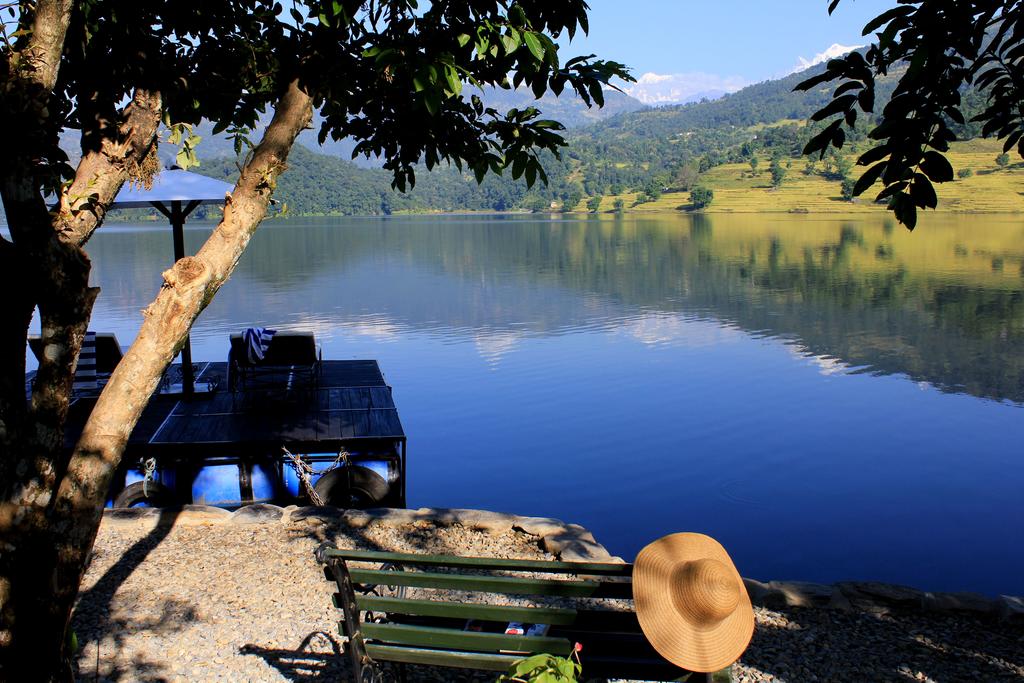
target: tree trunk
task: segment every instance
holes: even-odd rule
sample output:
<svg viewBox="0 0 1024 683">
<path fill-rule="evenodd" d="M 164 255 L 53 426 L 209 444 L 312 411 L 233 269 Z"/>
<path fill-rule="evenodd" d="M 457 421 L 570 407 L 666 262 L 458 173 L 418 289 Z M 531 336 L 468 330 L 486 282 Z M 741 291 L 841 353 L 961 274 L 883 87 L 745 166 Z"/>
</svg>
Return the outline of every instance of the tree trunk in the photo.
<svg viewBox="0 0 1024 683">
<path fill-rule="evenodd" d="M 129 436 L 165 370 L 183 344 L 193 322 L 232 273 L 256 228 L 265 216 L 269 200 L 296 136 L 310 124 L 313 101 L 295 82 L 282 97 L 270 124 L 226 202 L 223 219 L 196 256 L 183 258 L 163 274 L 164 284 L 153 303 L 144 312 L 144 319 L 138 337 L 115 370 L 95 406 L 68 464 L 60 476 L 56 494 L 31 511 L 46 514 L 41 526 L 14 523 L 6 528 L 0 553 L 0 680 L 66 679 L 70 671 L 65 634 L 76 595 L 99 525 L 107 493 Z M 87 239 L 92 230 L 71 226 L 63 233 Z M 38 652 L 40 657 L 25 655 Z"/>
</svg>

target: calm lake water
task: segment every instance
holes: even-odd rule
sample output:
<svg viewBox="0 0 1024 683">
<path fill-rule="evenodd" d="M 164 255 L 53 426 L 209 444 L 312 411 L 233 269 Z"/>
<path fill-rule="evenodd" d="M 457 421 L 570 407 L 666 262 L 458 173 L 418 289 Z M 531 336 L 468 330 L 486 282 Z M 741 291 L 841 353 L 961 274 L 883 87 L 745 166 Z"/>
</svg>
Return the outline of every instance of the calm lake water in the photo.
<svg viewBox="0 0 1024 683">
<path fill-rule="evenodd" d="M 725 543 L 744 576 L 822 581 L 874 579 L 937 589 L 1024 594 L 1024 223 L 1018 218 L 929 216 L 913 235 L 881 218 L 851 220 L 754 216 L 627 218 L 448 217 L 269 221 L 259 230 L 235 275 L 200 318 L 192 335 L 195 359 L 225 360 L 228 334 L 251 324 L 315 332 L 327 358 L 379 358 L 410 438 L 409 499 L 410 506 L 477 507 L 561 518 L 588 526 L 611 551 L 630 559 L 647 541 L 677 530 L 703 531 Z M 113 331 L 128 345 L 171 257 L 171 235 L 166 228 L 111 224 L 90 243 L 95 283 L 102 287 L 92 329 Z M 186 234 L 190 252 L 198 248 L 211 226 L 194 224 Z"/>
</svg>

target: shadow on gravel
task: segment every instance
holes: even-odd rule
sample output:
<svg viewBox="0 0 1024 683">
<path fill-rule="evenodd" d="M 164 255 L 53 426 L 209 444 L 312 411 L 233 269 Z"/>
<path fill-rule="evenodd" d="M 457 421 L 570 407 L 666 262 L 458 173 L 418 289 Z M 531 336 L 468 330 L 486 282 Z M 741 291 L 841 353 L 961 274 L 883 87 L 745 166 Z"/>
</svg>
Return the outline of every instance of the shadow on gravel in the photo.
<svg viewBox="0 0 1024 683">
<path fill-rule="evenodd" d="M 240 654 L 260 657 L 286 680 L 298 683 L 310 683 L 322 681 L 353 681 L 347 653 L 343 652 L 343 647 L 335 637 L 321 631 L 317 631 L 308 635 L 296 650 L 262 648 L 254 645 L 247 645 L 239 649 Z M 385 674 L 383 680 L 395 683 L 405 680 L 411 683 L 492 683 L 498 675 L 490 672 L 451 669 L 412 665 L 406 666 L 403 672 L 392 664 L 384 663 L 382 667 Z M 330 647 L 332 651 L 322 651 L 326 647 Z"/>
<path fill-rule="evenodd" d="M 743 664 L 786 681 L 816 680 L 842 682 L 926 680 L 945 683 L 969 680 L 990 682 L 1003 681 L 1024 682 L 1024 626 L 965 616 L 914 613 L 881 615 L 831 610 L 794 608 L 786 612 L 790 627 L 759 625 L 755 631 L 751 645 L 742 658 Z"/>
<path fill-rule="evenodd" d="M 337 638 L 323 631 L 315 631 L 306 636 L 295 650 L 265 648 L 249 644 L 239 649 L 239 654 L 259 657 L 276 670 L 287 680 L 301 682 L 351 680 L 351 673 L 347 657 L 343 654 L 342 647 Z"/>
<path fill-rule="evenodd" d="M 399 526 L 394 527 L 393 535 L 382 543 L 373 536 L 380 537 L 385 526 L 370 522 L 364 526 L 350 525 L 343 518 L 345 510 L 337 508 L 335 512 L 326 512 L 327 508 L 321 508 L 310 516 L 322 520 L 324 524 L 304 525 L 292 525 L 288 531 L 292 539 L 306 538 L 314 541 L 318 544 L 325 541 L 335 542 L 339 536 L 349 541 L 344 547 L 377 551 L 395 551 L 394 541 L 401 539 L 403 546 L 401 552 L 424 552 L 436 554 L 466 555 L 466 549 L 459 542 L 457 535 L 438 534 L 437 530 L 453 526 L 449 523 L 438 523 L 434 511 L 401 510 L 410 514 L 410 519 Z M 491 534 L 486 530 L 466 526 L 467 531 Z"/>
<path fill-rule="evenodd" d="M 112 649 L 120 650 L 126 633 L 144 631 L 163 633 L 178 630 L 185 624 L 195 621 L 198 617 L 193 604 L 184 601 L 166 600 L 160 605 L 160 616 L 150 619 L 130 619 L 113 617 L 111 607 L 115 593 L 158 545 L 169 535 L 180 512 L 174 508 L 159 509 L 157 524 L 154 529 L 133 544 L 97 581 L 89 590 L 81 593 L 72 618 L 72 625 L 82 650 L 78 659 L 78 680 L 88 680 L 161 682 L 167 680 L 165 662 L 136 659 L 129 667 L 108 669 L 99 665 L 100 650 L 111 646 L 109 639 L 113 640 Z"/>
</svg>

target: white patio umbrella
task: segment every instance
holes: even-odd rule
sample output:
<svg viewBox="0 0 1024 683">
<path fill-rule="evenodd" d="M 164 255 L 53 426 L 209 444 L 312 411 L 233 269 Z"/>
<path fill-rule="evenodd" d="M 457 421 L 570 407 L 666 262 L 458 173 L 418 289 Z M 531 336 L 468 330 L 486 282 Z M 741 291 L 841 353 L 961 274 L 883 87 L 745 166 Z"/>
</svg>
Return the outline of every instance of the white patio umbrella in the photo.
<svg viewBox="0 0 1024 683">
<path fill-rule="evenodd" d="M 126 184 L 117 196 L 110 208 L 155 208 L 168 218 L 173 231 L 173 249 L 175 262 L 185 256 L 184 248 L 183 225 L 188 216 L 199 206 L 205 204 L 224 204 L 225 195 L 234 189 L 231 184 L 184 170 L 176 168 L 159 172 L 154 178 L 151 189 Z M 181 351 L 182 369 L 182 393 L 189 398 L 195 390 L 190 341 L 187 337 Z"/>
</svg>

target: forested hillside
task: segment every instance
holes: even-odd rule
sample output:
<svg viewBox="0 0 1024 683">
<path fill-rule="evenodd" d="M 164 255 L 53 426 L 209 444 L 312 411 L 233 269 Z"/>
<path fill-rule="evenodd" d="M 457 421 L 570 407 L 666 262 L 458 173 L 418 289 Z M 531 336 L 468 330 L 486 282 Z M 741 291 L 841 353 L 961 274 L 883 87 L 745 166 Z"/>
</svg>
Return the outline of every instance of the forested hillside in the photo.
<svg viewBox="0 0 1024 683">
<path fill-rule="evenodd" d="M 825 86 L 806 92 L 793 92 L 796 84 L 824 68 L 818 67 L 782 79 L 756 84 L 717 100 L 651 109 L 620 93 L 609 93 L 605 110 L 588 109 L 575 99 L 547 97 L 536 103 L 523 91 L 492 91 L 485 94 L 489 104 L 499 109 L 536 105 L 546 116 L 566 123 L 568 144 L 561 161 L 549 156 L 545 164 L 551 184 L 527 190 L 524 181 L 489 175 L 480 186 L 471 176 L 443 166 L 431 173 L 422 168 L 414 189 L 404 194 L 390 189 L 391 175 L 368 160 L 348 161 L 353 146 L 347 141 L 331 141 L 317 148 L 314 131 L 305 132 L 289 161 L 289 172 L 282 177 L 276 196 L 295 214 L 341 215 L 436 211 L 580 210 L 586 200 L 592 210 L 611 210 L 611 201 L 600 197 L 628 197 L 617 210 L 658 203 L 662 193 L 687 192 L 697 187 L 726 190 L 735 186 L 747 164 L 750 177 L 772 190 L 797 180 L 818 178 L 835 185 L 834 195 L 842 194 L 856 175 L 850 157 L 833 154 L 821 162 L 800 159 L 804 143 L 823 126 L 807 119 L 828 101 L 832 88 Z M 232 181 L 237 168 L 229 139 L 207 134 L 199 149 L 202 163 L 195 171 Z M 897 74 L 878 80 L 879 106 L 889 99 Z M 854 152 L 862 141 L 871 119 L 865 119 L 847 137 Z M 979 109 L 981 101 L 975 92 L 965 93 L 968 111 Z M 962 139 L 974 138 L 979 132 L 969 124 L 958 129 Z"/>
</svg>

